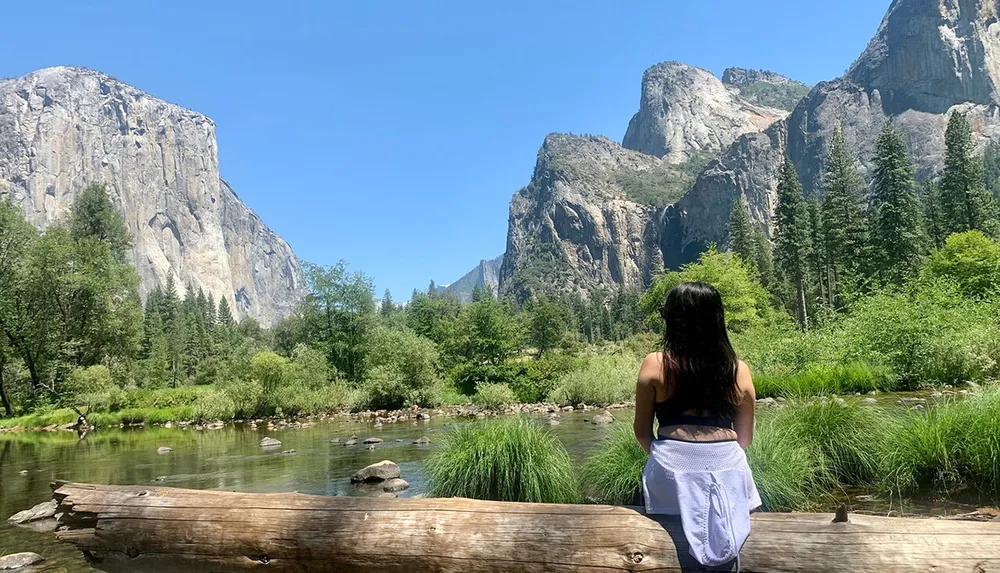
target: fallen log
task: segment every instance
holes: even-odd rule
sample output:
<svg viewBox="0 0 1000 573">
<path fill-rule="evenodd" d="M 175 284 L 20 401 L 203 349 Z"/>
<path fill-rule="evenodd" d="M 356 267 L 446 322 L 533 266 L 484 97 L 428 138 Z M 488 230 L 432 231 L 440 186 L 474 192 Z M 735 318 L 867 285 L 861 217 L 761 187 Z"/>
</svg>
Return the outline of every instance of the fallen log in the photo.
<svg viewBox="0 0 1000 573">
<path fill-rule="evenodd" d="M 706 571 L 689 557 L 680 524 L 673 518 L 652 519 L 633 509 L 606 506 L 506 503 L 459 499 L 401 499 L 324 497 L 296 494 L 256 494 L 70 483 L 58 485 L 53 496 L 58 503 L 59 539 L 77 545 L 94 567 L 107 571 L 190 572 L 265 570 L 304 572 L 419 572 Z M 1000 524 L 850 515 L 849 522 L 832 523 L 833 514 L 759 514 L 753 516 L 753 532 L 742 553 L 742 572 L 888 572 L 983 573 L 1000 571 Z"/>
</svg>

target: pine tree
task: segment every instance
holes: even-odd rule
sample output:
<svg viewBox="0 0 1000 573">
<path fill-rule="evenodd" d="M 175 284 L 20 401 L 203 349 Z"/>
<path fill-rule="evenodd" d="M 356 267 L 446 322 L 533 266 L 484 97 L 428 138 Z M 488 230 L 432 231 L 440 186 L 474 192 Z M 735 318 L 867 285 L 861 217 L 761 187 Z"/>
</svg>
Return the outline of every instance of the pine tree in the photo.
<svg viewBox="0 0 1000 573">
<path fill-rule="evenodd" d="M 794 306 L 799 327 L 808 331 L 809 323 L 806 296 L 806 290 L 808 278 L 808 262 L 810 251 L 809 215 L 799 178 L 792 162 L 786 157 L 780 173 L 776 213 L 775 258 L 776 268 L 784 283 L 790 285 L 794 292 Z"/>
<path fill-rule="evenodd" d="M 776 282 L 774 264 L 774 258 L 771 243 L 767 237 L 761 229 L 755 228 L 752 235 L 752 254 L 754 262 L 759 274 L 759 279 L 762 285 L 770 292 L 774 292 Z"/>
<path fill-rule="evenodd" d="M 975 155 L 970 124 L 965 114 L 954 111 L 949 120 L 945 138 L 946 149 L 945 163 L 940 182 L 940 203 L 942 223 L 946 235 L 972 230 L 980 230 L 993 235 L 998 231 L 997 211 L 994 199 L 983 183 L 983 161 Z"/>
<path fill-rule="evenodd" d="M 842 295 L 846 284 L 857 279 L 868 248 L 868 227 L 863 182 L 857 171 L 853 157 L 848 148 L 839 124 L 830 140 L 823 181 L 823 198 L 821 214 L 823 222 L 822 241 L 826 256 L 826 266 L 824 274 L 829 301 L 835 308 L 843 305 Z"/>
<path fill-rule="evenodd" d="M 926 237 L 922 222 L 922 209 L 914 189 L 913 166 L 901 136 L 890 122 L 886 122 L 883 130 L 876 143 L 876 153 L 869 218 L 871 225 L 872 258 L 874 263 L 874 273 L 883 283 L 900 284 L 905 278 L 914 274 L 919 266 L 921 256 L 926 252 Z"/>
<path fill-rule="evenodd" d="M 386 289 L 383 296 L 381 303 L 380 314 L 384 317 L 388 317 L 396 311 L 396 306 L 393 300 L 390 290 Z"/>
<path fill-rule="evenodd" d="M 228 300 L 223 295 L 219 301 L 217 315 L 217 321 L 218 325 L 226 329 L 231 329 L 234 327 L 235 323 Z"/>
<path fill-rule="evenodd" d="M 827 307 L 832 307 L 832 300 L 827 290 L 828 284 L 824 279 L 828 262 L 828 256 L 823 238 L 823 224 L 820 201 L 816 195 L 812 193 L 806 201 L 809 223 L 809 240 L 811 247 L 807 255 L 810 282 L 808 286 L 809 300 L 814 300 Z"/>
<path fill-rule="evenodd" d="M 992 192 L 995 201 L 1000 202 L 1000 144 L 990 141 L 984 150 L 983 155 L 983 182 L 986 189 Z"/>
<path fill-rule="evenodd" d="M 747 206 L 741 195 L 734 201 L 727 228 L 729 250 L 741 256 L 745 262 L 755 264 L 753 247 L 753 227 L 749 217 Z"/>
<path fill-rule="evenodd" d="M 944 227 L 940 203 L 940 188 L 934 181 L 928 181 L 924 184 L 921 201 L 924 215 L 924 223 L 925 227 L 931 247 L 936 249 L 942 247 L 947 237 Z"/>
</svg>

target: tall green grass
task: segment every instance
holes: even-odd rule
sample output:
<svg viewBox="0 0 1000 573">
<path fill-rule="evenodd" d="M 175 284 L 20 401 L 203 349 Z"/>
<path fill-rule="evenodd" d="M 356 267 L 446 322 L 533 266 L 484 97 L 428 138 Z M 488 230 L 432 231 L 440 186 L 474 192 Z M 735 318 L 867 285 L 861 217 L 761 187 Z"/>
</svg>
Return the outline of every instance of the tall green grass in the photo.
<svg viewBox="0 0 1000 573">
<path fill-rule="evenodd" d="M 747 451 L 747 458 L 765 509 L 769 511 L 783 511 L 806 510 L 816 507 L 827 495 L 832 481 L 820 449 L 795 432 L 793 427 L 780 417 L 772 416 L 758 420 L 754 440 Z"/>
<path fill-rule="evenodd" d="M 647 454 L 637 442 L 632 429 L 628 424 L 617 423 L 602 441 L 596 452 L 587 460 L 583 470 L 584 491 L 589 498 L 599 503 L 618 505 L 637 504 L 640 494 L 642 472 L 647 460 Z"/>
<path fill-rule="evenodd" d="M 831 364 L 815 363 L 797 371 L 778 373 L 764 371 L 754 373 L 754 384 L 758 397 L 804 397 L 820 395 L 866 394 L 872 391 L 889 391 L 893 389 L 893 381 L 892 372 L 886 367 L 877 367 L 862 363 Z"/>
<path fill-rule="evenodd" d="M 965 489 L 977 490 L 995 497 L 1000 493 L 1000 389 L 993 387 L 965 399 L 933 405 L 924 413 L 913 412 L 892 422 L 888 427 L 884 452 L 884 478 L 881 485 L 884 492 L 906 495 L 921 489 L 932 489 L 939 492 L 952 492 Z"/>
<path fill-rule="evenodd" d="M 440 448 L 429 457 L 426 464 L 432 495 L 440 497 L 464 497 L 487 500 L 550 503 L 574 503 L 580 500 L 580 492 L 573 465 L 566 451 L 557 438 L 535 421 L 522 417 L 515 417 L 455 425 L 445 437 Z"/>
</svg>

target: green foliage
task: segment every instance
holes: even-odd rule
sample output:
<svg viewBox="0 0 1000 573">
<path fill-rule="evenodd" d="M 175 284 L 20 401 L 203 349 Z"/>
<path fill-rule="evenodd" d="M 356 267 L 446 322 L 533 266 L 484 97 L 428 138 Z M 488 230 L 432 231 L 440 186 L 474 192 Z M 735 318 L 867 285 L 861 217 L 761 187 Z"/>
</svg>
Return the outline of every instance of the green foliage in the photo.
<svg viewBox="0 0 1000 573">
<path fill-rule="evenodd" d="M 746 99 L 764 106 L 791 111 L 810 91 L 809 86 L 797 82 L 777 83 L 767 81 L 751 82 L 740 88 L 741 95 Z"/>
<path fill-rule="evenodd" d="M 107 245 L 117 262 L 124 262 L 127 251 L 131 244 L 131 236 L 123 218 L 114 207 L 111 202 L 105 185 L 90 184 L 80 191 L 75 198 L 69 224 L 69 230 L 74 239 L 78 241 L 90 239 Z"/>
<path fill-rule="evenodd" d="M 617 182 L 630 200 L 640 204 L 662 207 L 675 203 L 691 188 L 697 176 L 715 156 L 710 152 L 700 152 L 684 163 L 659 170 L 641 170 L 623 169 L 618 171 L 615 176 Z"/>
<path fill-rule="evenodd" d="M 865 186 L 856 168 L 854 159 L 848 148 L 839 124 L 830 140 L 823 182 L 823 198 L 821 210 L 822 227 L 821 250 L 824 256 L 824 266 L 820 281 L 825 283 L 829 306 L 840 308 L 846 303 L 844 295 L 856 290 L 864 269 L 862 263 L 868 256 L 868 223 L 866 216 Z"/>
<path fill-rule="evenodd" d="M 983 183 L 983 161 L 975 155 L 971 127 L 965 114 L 956 111 L 951 114 L 945 136 L 946 151 L 944 168 L 941 175 L 939 201 L 943 229 L 946 235 L 977 229 L 996 236 L 1000 231 L 996 201 Z"/>
<path fill-rule="evenodd" d="M 636 378 L 641 361 L 640 357 L 604 355 L 592 358 L 581 368 L 571 371 L 560 378 L 555 387 L 549 395 L 550 401 L 562 404 L 583 404 L 603 406 L 626 401 L 634 398 Z"/>
<path fill-rule="evenodd" d="M 485 383 L 477 386 L 475 395 L 473 397 L 473 403 L 478 406 L 489 409 L 496 410 L 501 410 L 505 406 L 519 402 L 517 397 L 512 389 L 507 384 L 495 384 Z"/>
<path fill-rule="evenodd" d="M 555 300 L 542 299 L 533 301 L 526 308 L 528 315 L 528 341 L 536 350 L 539 358 L 562 344 L 566 338 L 572 318 L 572 309 L 561 301 Z"/>
<path fill-rule="evenodd" d="M 745 261 L 752 264 L 756 264 L 754 249 L 754 230 L 749 217 L 748 207 L 741 196 L 734 201 L 727 228 L 728 244 L 729 250 L 738 255 Z"/>
<path fill-rule="evenodd" d="M 758 397 L 803 397 L 821 395 L 866 394 L 872 391 L 890 391 L 895 389 L 892 371 L 888 367 L 880 366 L 874 367 L 864 363 L 842 363 L 838 364 L 810 363 L 801 369 L 778 374 L 766 371 L 754 375 L 754 384 Z"/>
<path fill-rule="evenodd" d="M 1000 450 L 1000 393 L 994 387 L 981 393 L 956 402 L 933 405 L 924 413 L 912 413 L 889 424 L 884 451 L 884 479 L 881 484 L 885 492 L 912 493 L 921 488 L 932 488 L 939 491 L 952 492 L 968 488 L 995 495 L 1000 492 L 1000 466 L 997 462 L 997 454 Z"/>
<path fill-rule="evenodd" d="M 996 357 L 1000 355 L 1000 328 L 995 319 L 997 309 L 995 304 L 968 300 L 941 284 L 935 282 L 908 293 L 881 293 L 859 300 L 831 336 L 829 343 L 836 351 L 831 353 L 835 360 L 888 366 L 893 373 L 896 389 L 916 388 L 921 384 L 954 384 L 969 380 L 980 381 L 1000 374 Z"/>
<path fill-rule="evenodd" d="M 926 262 L 923 271 L 926 278 L 946 280 L 954 284 L 960 293 L 969 298 L 987 298 L 1000 296 L 1000 243 L 990 239 L 979 231 L 969 231 L 948 237 L 943 247 L 933 252 Z"/>
<path fill-rule="evenodd" d="M 734 332 L 740 332 L 764 321 L 771 316 L 770 296 L 756 279 L 748 264 L 738 256 L 728 252 L 720 253 L 711 248 L 700 256 L 698 262 L 687 265 L 679 271 L 669 272 L 654 278 L 651 287 L 642 296 L 641 305 L 650 326 L 659 331 L 662 324 L 659 309 L 663 304 L 669 291 L 680 283 L 698 281 L 709 283 L 716 287 L 722 296 L 726 314 L 727 327 Z"/>
<path fill-rule="evenodd" d="M 588 497 L 598 503 L 616 505 L 641 505 L 638 501 L 641 497 L 641 478 L 648 456 L 636 440 L 631 426 L 617 423 L 603 439 L 596 452 L 589 457 L 583 469 L 583 481 Z"/>
<path fill-rule="evenodd" d="M 868 218 L 871 225 L 870 235 L 874 273 L 883 283 L 897 285 L 915 274 L 919 266 L 921 257 L 926 251 L 927 239 L 923 225 L 922 208 L 914 189 L 914 169 L 901 134 L 887 121 L 877 141 L 874 172 Z"/>
<path fill-rule="evenodd" d="M 754 439 L 747 451 L 747 458 L 765 509 L 769 511 L 802 511 L 814 508 L 826 493 L 831 482 L 819 449 L 796 433 L 797 428 L 785 423 L 777 416 L 762 416 L 756 425 Z"/>
<path fill-rule="evenodd" d="M 517 354 L 522 347 L 523 339 L 521 328 L 514 316 L 513 309 L 506 303 L 491 296 L 487 296 L 481 300 L 463 308 L 457 320 L 454 336 L 449 346 L 452 354 L 474 364 L 485 364 L 500 365 Z"/>
<path fill-rule="evenodd" d="M 376 323 L 377 314 L 372 280 L 360 272 L 348 272 L 346 263 L 342 262 L 334 266 L 326 267 L 307 265 L 305 269 L 310 291 L 298 309 L 306 338 L 310 344 L 323 349 L 332 367 L 346 376 L 348 380 L 356 381 L 364 379 L 366 341 Z"/>
<path fill-rule="evenodd" d="M 60 401 L 69 406 L 83 406 L 89 411 L 100 405 L 107 405 L 108 395 L 114 391 L 119 390 L 112 379 L 109 369 L 103 365 L 95 365 L 84 368 L 78 368 L 71 372 L 67 379 L 60 397 Z"/>
<path fill-rule="evenodd" d="M 812 249 L 809 213 L 797 173 L 790 159 L 786 157 L 782 167 L 778 188 L 777 206 L 775 212 L 775 265 L 779 275 L 786 286 L 785 298 L 789 308 L 795 309 L 798 322 L 802 329 L 807 330 L 809 325 L 806 297 L 806 283 L 809 277 L 809 269 L 808 260 Z"/>
<path fill-rule="evenodd" d="M 481 423 L 457 425 L 450 430 L 439 449 L 427 459 L 427 468 L 431 494 L 440 497 L 459 497 L 501 501 L 547 503 L 574 503 L 580 500 L 579 487 L 569 455 L 555 437 L 532 420 L 517 417 L 491 420 Z"/>
</svg>

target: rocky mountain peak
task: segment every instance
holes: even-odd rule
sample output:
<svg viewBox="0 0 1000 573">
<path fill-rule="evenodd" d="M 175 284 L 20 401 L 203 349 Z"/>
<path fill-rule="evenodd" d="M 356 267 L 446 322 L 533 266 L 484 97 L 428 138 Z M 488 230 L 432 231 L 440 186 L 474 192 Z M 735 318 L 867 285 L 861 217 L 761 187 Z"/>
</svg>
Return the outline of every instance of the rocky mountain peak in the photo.
<svg viewBox="0 0 1000 573">
<path fill-rule="evenodd" d="M 787 115 L 786 111 L 753 103 L 743 98 L 738 88 L 726 86 L 709 71 L 677 62 L 664 62 L 648 68 L 643 76 L 639 111 L 632 117 L 623 141 L 623 147 L 661 158 L 671 164 L 680 164 L 720 152 L 745 133 L 761 131 L 777 120 Z"/>
<path fill-rule="evenodd" d="M 910 110 L 942 114 L 955 104 L 966 102 L 987 105 L 1000 103 L 1000 27 L 997 0 L 894 0 L 888 10 L 877 33 L 865 51 L 849 70 L 847 77 L 857 84 L 880 92 L 886 113 L 894 114 Z"/>
<path fill-rule="evenodd" d="M 239 317 L 251 316 L 267 326 L 289 313 L 305 291 L 300 267 L 290 247 L 241 202 L 231 188 L 220 179 L 214 121 L 205 116 L 154 97 L 104 73 L 77 67 L 55 67 L 39 70 L 19 78 L 0 80 L 0 199 L 12 198 L 29 222 L 42 229 L 66 217 L 78 191 L 90 183 L 105 183 L 115 206 L 122 212 L 133 238 L 132 261 L 142 281 L 141 292 L 147 294 L 171 276 L 178 285 L 190 284 L 217 299 L 225 296 Z"/>
</svg>

